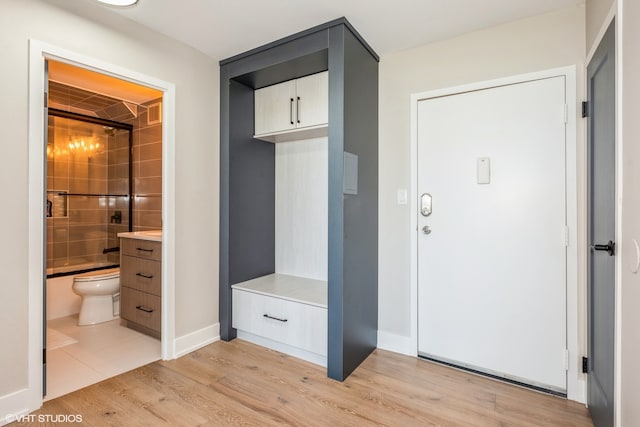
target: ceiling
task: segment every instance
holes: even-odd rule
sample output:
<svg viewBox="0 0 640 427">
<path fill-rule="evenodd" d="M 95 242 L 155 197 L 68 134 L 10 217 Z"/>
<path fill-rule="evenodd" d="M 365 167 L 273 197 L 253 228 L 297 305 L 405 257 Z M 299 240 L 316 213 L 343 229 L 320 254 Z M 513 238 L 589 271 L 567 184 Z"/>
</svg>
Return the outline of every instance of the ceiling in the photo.
<svg viewBox="0 0 640 427">
<path fill-rule="evenodd" d="M 162 92 L 151 88 L 75 66 L 54 60 L 49 60 L 48 71 L 49 80 L 91 92 L 120 100 L 127 101 L 136 104 L 141 104 L 162 97 Z"/>
<path fill-rule="evenodd" d="M 223 59 L 328 21 L 345 16 L 377 52 L 382 55 L 453 37 L 462 34 L 568 6 L 584 3 L 584 0 L 247 0 L 237 1 L 207 0 L 139 0 L 138 6 L 127 8 L 109 8 L 119 14 L 193 47 L 215 59 Z"/>
</svg>

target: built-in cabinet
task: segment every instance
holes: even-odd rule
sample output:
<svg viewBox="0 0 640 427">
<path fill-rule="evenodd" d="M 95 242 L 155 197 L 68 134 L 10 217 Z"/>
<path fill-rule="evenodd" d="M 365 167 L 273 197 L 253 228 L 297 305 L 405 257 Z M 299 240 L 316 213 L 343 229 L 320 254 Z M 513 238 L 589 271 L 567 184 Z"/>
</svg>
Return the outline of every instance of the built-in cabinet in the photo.
<svg viewBox="0 0 640 427">
<path fill-rule="evenodd" d="M 157 338 L 161 337 L 161 254 L 162 246 L 161 241 L 150 240 L 146 238 L 128 237 L 121 237 L 120 282 L 120 318 L 125 320 L 127 326 Z M 120 235 L 134 235 L 137 233 L 122 233 Z"/>
<path fill-rule="evenodd" d="M 275 273 L 234 284 L 232 294 L 232 325 L 237 331 L 240 338 L 284 352 L 306 360 L 326 366 L 328 317 L 327 312 L 327 216 L 328 136 L 309 135 L 304 126 L 288 133 L 286 141 L 266 139 L 277 144 L 275 148 Z M 256 126 L 259 118 L 269 115 L 264 101 L 278 98 L 272 94 L 285 92 L 291 87 L 297 87 L 298 99 L 290 97 L 292 109 L 291 123 L 299 121 L 298 125 L 321 125 L 326 131 L 328 114 L 327 71 L 254 91 Z M 308 117 L 314 117 L 317 121 L 307 122 L 298 119 L 303 104 Z"/>
<path fill-rule="evenodd" d="M 328 73 L 327 71 L 259 89 L 254 92 L 255 102 L 255 138 L 273 142 L 289 141 L 309 137 L 326 136 L 328 120 Z M 290 134 L 285 139 L 284 134 Z"/>
<path fill-rule="evenodd" d="M 375 348 L 377 343 L 378 141 L 378 56 L 344 17 L 225 60 L 221 61 L 220 214 L 220 265 L 219 288 L 220 335 L 222 340 L 244 339 L 326 366 L 328 377 L 343 381 Z"/>
<path fill-rule="evenodd" d="M 240 284 L 233 285 L 233 327 L 238 330 L 239 337 L 256 343 L 261 344 L 321 365 L 326 366 L 327 346 L 327 282 L 323 281 L 279 274 L 263 276 Z"/>
</svg>

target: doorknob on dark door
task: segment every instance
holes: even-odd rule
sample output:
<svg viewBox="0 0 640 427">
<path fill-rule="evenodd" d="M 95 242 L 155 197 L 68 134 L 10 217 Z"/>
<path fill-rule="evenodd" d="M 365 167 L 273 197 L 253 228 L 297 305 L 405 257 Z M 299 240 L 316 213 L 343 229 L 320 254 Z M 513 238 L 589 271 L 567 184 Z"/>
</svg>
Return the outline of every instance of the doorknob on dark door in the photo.
<svg viewBox="0 0 640 427">
<path fill-rule="evenodd" d="M 592 250 L 593 249 L 597 251 L 607 251 L 609 255 L 609 256 L 613 256 L 615 253 L 615 244 L 614 242 L 610 240 L 607 244 L 604 245 L 600 244 L 596 244 L 592 246 Z"/>
</svg>

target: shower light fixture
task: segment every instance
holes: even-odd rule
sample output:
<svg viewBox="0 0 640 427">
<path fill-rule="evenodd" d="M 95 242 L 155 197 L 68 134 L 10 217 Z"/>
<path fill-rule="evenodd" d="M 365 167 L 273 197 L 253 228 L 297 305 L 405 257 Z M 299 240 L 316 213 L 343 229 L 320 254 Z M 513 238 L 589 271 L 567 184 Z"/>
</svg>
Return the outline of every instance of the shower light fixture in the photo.
<svg viewBox="0 0 640 427">
<path fill-rule="evenodd" d="M 71 139 L 70 137 L 68 145 L 69 153 L 78 153 L 83 152 L 89 154 L 96 152 L 100 149 L 101 145 L 97 142 L 95 143 L 89 138 L 86 143 L 84 138 L 78 139 Z"/>
<path fill-rule="evenodd" d="M 98 0 L 98 1 L 107 5 L 119 7 L 124 7 L 133 6 L 137 4 L 139 0 Z"/>
</svg>

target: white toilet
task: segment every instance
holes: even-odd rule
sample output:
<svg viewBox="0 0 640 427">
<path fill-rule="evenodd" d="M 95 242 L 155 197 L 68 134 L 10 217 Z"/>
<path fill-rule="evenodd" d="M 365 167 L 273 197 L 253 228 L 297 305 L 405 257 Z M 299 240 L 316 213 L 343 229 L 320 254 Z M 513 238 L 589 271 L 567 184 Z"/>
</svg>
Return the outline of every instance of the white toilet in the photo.
<svg viewBox="0 0 640 427">
<path fill-rule="evenodd" d="M 114 303 L 114 295 L 119 292 L 119 283 L 120 271 L 118 267 L 113 269 L 99 270 L 75 276 L 72 287 L 73 291 L 77 294 L 82 297 L 78 323 L 79 326 L 91 325 L 112 320 L 118 318 L 116 307 Z"/>
</svg>

